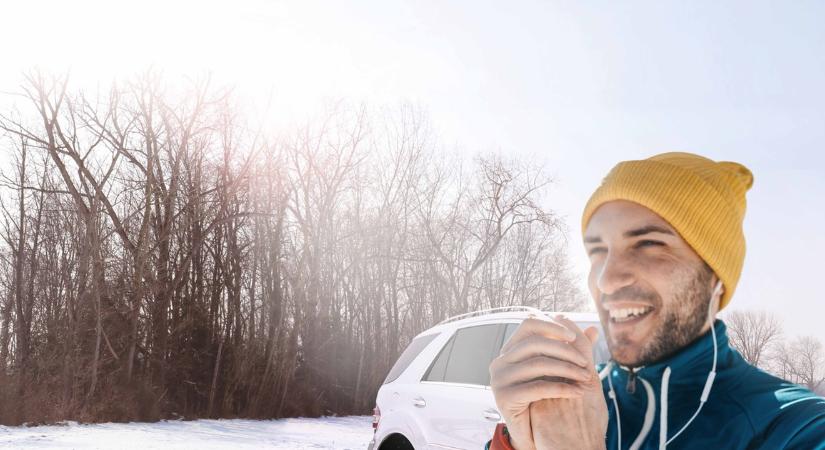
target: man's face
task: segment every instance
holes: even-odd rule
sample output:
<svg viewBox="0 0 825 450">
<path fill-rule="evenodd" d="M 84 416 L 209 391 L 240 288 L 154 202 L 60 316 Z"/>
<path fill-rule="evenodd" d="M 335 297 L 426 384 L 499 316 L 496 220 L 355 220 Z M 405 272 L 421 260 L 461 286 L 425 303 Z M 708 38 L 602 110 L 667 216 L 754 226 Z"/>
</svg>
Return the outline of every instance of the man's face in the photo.
<svg viewBox="0 0 825 450">
<path fill-rule="evenodd" d="M 620 364 L 632 367 L 646 365 L 660 360 L 678 351 L 710 328 L 707 324 L 708 303 L 716 277 L 707 265 L 665 220 L 650 210 L 638 204 L 626 201 L 611 201 L 599 207 L 592 217 L 585 231 L 585 246 L 590 258 L 589 288 L 598 310 L 612 356 Z"/>
</svg>

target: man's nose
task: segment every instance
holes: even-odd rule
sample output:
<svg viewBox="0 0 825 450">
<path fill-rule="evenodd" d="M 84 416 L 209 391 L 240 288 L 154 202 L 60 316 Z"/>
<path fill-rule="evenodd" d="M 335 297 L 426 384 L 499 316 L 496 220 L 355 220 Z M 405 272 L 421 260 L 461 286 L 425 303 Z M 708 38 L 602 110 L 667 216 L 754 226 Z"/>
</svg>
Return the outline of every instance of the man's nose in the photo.
<svg viewBox="0 0 825 450">
<path fill-rule="evenodd" d="M 632 265 L 627 259 L 615 254 L 609 254 L 603 264 L 600 271 L 597 275 L 597 286 L 601 294 L 610 295 L 622 288 L 631 285 L 635 282 L 635 277 Z"/>
</svg>

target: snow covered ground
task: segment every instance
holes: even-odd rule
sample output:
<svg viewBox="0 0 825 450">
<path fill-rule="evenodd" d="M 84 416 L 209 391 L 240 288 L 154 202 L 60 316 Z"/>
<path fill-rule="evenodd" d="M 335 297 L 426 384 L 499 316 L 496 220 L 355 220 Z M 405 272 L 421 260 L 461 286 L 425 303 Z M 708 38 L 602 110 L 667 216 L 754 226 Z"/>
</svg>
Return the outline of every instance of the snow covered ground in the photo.
<svg viewBox="0 0 825 450">
<path fill-rule="evenodd" d="M 155 423 L 113 423 L 86 425 L 73 423 L 59 426 L 13 427 L 0 426 L 0 448 L 77 449 L 167 449 L 316 449 L 361 450 L 366 448 L 372 437 L 372 416 L 348 416 L 350 417 L 297 418 L 266 421 L 244 420 L 219 420 L 167 421 Z"/>
</svg>

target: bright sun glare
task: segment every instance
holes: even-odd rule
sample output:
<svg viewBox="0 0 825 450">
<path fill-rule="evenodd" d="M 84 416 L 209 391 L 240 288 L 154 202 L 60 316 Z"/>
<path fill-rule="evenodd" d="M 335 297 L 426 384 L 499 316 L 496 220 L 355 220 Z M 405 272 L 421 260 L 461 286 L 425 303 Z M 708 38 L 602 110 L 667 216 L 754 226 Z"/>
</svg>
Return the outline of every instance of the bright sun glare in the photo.
<svg viewBox="0 0 825 450">
<path fill-rule="evenodd" d="M 74 79 L 98 80 L 104 75 L 123 75 L 154 65 L 173 72 L 200 69 L 222 70 L 231 67 L 233 61 L 246 56 L 250 49 L 236 44 L 253 37 L 252 15 L 244 13 L 243 7 L 229 7 L 228 3 L 148 0 L 140 2 L 112 2 L 93 0 L 78 2 L 16 2 L 4 8 L 3 31 L 7 38 L 15 37 L 16 46 L 4 46 L 18 62 L 18 66 L 37 66 L 52 70 L 71 68 Z"/>
<path fill-rule="evenodd" d="M 321 98 L 341 95 L 336 90 L 344 83 L 360 83 L 354 71 L 338 70 L 334 78 L 330 66 L 346 64 L 346 56 L 339 54 L 298 23 L 285 19 L 295 14 L 294 6 L 257 0 L 240 2 L 218 1 L 172 1 L 150 0 L 135 2 L 86 0 L 75 2 L 51 1 L 15 2 L 5 6 L 0 21 L 0 38 L 15 45 L 4 45 L 4 69 L 0 74 L 0 81 L 6 90 L 21 84 L 23 71 L 38 68 L 57 74 L 69 72 L 72 84 L 77 87 L 107 86 L 112 79 L 129 78 L 150 68 L 161 71 L 167 80 L 177 81 L 188 78 L 198 78 L 208 74 L 218 84 L 239 87 L 246 95 L 259 97 L 270 95 L 281 107 L 292 108 L 297 105 L 318 103 Z M 312 18 L 313 12 L 304 7 L 300 13 Z M 360 90 L 368 92 L 369 86 L 365 83 Z"/>
</svg>

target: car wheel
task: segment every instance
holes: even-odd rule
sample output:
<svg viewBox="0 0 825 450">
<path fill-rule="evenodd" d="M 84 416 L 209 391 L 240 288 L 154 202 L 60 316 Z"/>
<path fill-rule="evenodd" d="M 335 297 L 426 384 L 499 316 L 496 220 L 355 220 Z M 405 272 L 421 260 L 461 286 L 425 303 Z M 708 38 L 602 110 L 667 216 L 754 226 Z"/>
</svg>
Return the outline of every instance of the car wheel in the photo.
<svg viewBox="0 0 825 450">
<path fill-rule="evenodd" d="M 413 446 L 403 435 L 399 434 L 392 434 L 382 442 L 378 450 L 414 450 Z"/>
</svg>

